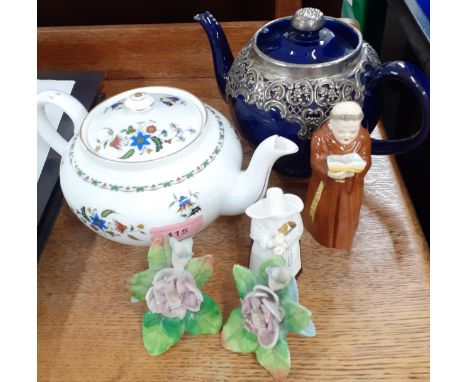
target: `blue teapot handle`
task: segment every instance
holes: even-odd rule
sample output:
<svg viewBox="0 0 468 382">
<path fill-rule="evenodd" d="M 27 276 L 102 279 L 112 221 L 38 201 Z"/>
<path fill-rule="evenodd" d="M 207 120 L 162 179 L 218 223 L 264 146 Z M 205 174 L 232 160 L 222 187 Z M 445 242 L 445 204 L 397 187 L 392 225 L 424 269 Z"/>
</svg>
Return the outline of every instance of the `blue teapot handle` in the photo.
<svg viewBox="0 0 468 382">
<path fill-rule="evenodd" d="M 373 72 L 370 73 L 366 85 L 366 101 L 364 105 L 364 111 L 368 121 L 368 129 L 372 132 L 380 116 L 376 113 L 366 113 L 366 109 L 377 109 L 366 103 L 375 102 L 374 88 L 384 79 L 393 79 L 401 82 L 407 86 L 412 92 L 419 103 L 422 116 L 422 125 L 419 131 L 407 138 L 391 140 L 386 140 L 372 139 L 372 154 L 383 155 L 388 155 L 402 153 L 413 149 L 423 142 L 428 134 L 430 123 L 429 112 L 430 108 L 429 93 L 429 81 L 426 75 L 418 68 L 412 64 L 402 61 L 392 61 L 384 64 Z"/>
</svg>

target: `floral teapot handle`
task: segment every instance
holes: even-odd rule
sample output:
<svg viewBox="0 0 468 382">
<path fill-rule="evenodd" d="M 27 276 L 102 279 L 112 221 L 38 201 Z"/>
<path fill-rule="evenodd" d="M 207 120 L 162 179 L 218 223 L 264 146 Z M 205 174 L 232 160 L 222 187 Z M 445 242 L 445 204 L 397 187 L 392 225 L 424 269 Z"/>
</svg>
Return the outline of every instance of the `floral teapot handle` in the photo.
<svg viewBox="0 0 468 382">
<path fill-rule="evenodd" d="M 75 98 L 65 93 L 54 90 L 48 90 L 42 92 L 37 95 L 37 107 L 38 129 L 39 134 L 56 152 L 62 156 L 66 153 L 68 146 L 68 142 L 54 129 L 52 127 L 45 113 L 45 105 L 49 104 L 56 106 L 64 111 L 70 118 L 74 126 L 74 136 L 78 133 L 81 126 L 88 112 L 82 104 Z"/>
</svg>

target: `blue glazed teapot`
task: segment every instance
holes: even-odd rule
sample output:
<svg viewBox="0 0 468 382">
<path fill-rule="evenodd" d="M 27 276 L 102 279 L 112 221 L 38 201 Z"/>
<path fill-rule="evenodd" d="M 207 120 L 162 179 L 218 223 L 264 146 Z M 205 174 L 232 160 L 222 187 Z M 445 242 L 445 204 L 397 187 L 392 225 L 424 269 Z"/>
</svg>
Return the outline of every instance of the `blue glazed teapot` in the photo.
<svg viewBox="0 0 468 382">
<path fill-rule="evenodd" d="M 294 176 L 308 176 L 310 172 L 310 138 L 313 132 L 320 127 L 327 118 L 333 106 L 339 102 L 354 100 L 362 106 L 365 114 L 363 124 L 371 133 L 380 117 L 379 99 L 376 86 L 384 79 L 392 79 L 400 81 L 410 89 L 420 105 L 422 116 L 422 126 L 416 134 L 407 138 L 395 140 L 372 140 L 372 154 L 395 154 L 411 150 L 424 140 L 429 130 L 429 80 L 422 71 L 408 62 L 394 61 L 381 64 L 375 50 L 363 39 L 359 30 L 343 20 L 327 17 L 316 8 L 304 8 L 297 11 L 294 16 L 281 18 L 270 22 L 260 28 L 234 59 L 222 28 L 210 12 L 195 15 L 195 19 L 203 26 L 211 46 L 217 83 L 221 93 L 228 103 L 238 126 L 250 143 L 256 146 L 270 135 L 278 134 L 295 142 L 299 147 L 298 153 L 279 159 L 274 168 L 281 173 Z"/>
</svg>

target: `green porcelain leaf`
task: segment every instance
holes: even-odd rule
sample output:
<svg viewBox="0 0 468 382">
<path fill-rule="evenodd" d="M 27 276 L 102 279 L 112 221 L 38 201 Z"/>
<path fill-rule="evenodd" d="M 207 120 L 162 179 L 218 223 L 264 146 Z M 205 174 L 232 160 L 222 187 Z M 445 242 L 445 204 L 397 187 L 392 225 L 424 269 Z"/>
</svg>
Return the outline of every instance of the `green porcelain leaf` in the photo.
<svg viewBox="0 0 468 382">
<path fill-rule="evenodd" d="M 157 271 L 164 268 L 172 267 L 172 252 L 171 248 L 168 243 L 163 244 L 153 245 L 149 249 L 147 257 L 149 266 L 149 269 L 155 270 Z"/>
<path fill-rule="evenodd" d="M 280 338 L 286 341 L 287 341 L 287 339 L 289 332 L 284 326 L 280 324 L 280 328 L 279 337 Z"/>
<path fill-rule="evenodd" d="M 202 257 L 191 259 L 186 266 L 185 269 L 191 273 L 195 279 L 197 288 L 202 288 L 211 277 L 213 272 L 213 256 L 208 255 Z"/>
<path fill-rule="evenodd" d="M 150 355 L 158 355 L 164 353 L 180 339 L 184 331 L 184 321 L 177 318 L 168 318 L 156 313 L 148 312 L 145 313 L 143 318 L 142 329 L 144 346 Z"/>
<path fill-rule="evenodd" d="M 132 295 L 132 297 L 139 301 L 145 300 L 145 296 L 153 280 L 156 270 L 149 269 L 142 272 L 136 274 L 130 279 L 130 283 L 128 288 Z"/>
<path fill-rule="evenodd" d="M 231 313 L 223 328 L 221 336 L 221 344 L 227 349 L 235 352 L 248 353 L 255 351 L 258 347 L 257 339 L 255 335 L 244 328 L 244 319 L 240 307 L 236 307 Z"/>
<path fill-rule="evenodd" d="M 289 298 L 293 301 L 298 302 L 299 300 L 299 296 L 297 284 L 296 279 L 293 277 L 290 282 L 288 286 L 280 290 L 276 291 L 276 292 L 281 299 L 284 298 Z"/>
<path fill-rule="evenodd" d="M 288 298 L 281 299 L 281 306 L 284 308 L 285 316 L 282 322 L 282 326 L 291 332 L 299 332 L 304 329 L 305 329 L 312 315 L 308 309 L 301 305 L 295 302 Z"/>
<path fill-rule="evenodd" d="M 250 291 L 252 291 L 255 284 L 255 279 L 253 274 L 251 270 L 247 268 L 237 264 L 233 268 L 233 275 L 237 290 L 239 294 L 240 298 L 244 298 Z"/>
<path fill-rule="evenodd" d="M 268 285 L 268 275 L 266 271 L 267 267 L 274 266 L 287 266 L 287 263 L 285 259 L 281 256 L 274 256 L 262 262 L 256 274 L 257 279 L 256 280 L 256 284 L 261 284 Z"/>
<path fill-rule="evenodd" d="M 312 320 L 309 320 L 309 321 L 305 327 L 305 328 L 298 332 L 300 335 L 308 337 L 314 337 L 316 334 L 316 330 Z"/>
<path fill-rule="evenodd" d="M 200 307 L 200 312 L 195 312 L 187 311 L 185 318 L 185 329 L 190 335 L 207 334 L 214 334 L 220 331 L 222 324 L 222 316 L 219 307 L 213 299 L 207 294 L 203 293 L 203 297 L 204 299 Z"/>
<path fill-rule="evenodd" d="M 275 381 L 284 381 L 289 373 L 291 365 L 290 359 L 290 355 L 287 342 L 280 338 L 274 348 L 270 349 L 259 347 L 256 351 L 256 356 L 257 360 L 264 368 L 268 370 L 273 377 Z"/>
</svg>

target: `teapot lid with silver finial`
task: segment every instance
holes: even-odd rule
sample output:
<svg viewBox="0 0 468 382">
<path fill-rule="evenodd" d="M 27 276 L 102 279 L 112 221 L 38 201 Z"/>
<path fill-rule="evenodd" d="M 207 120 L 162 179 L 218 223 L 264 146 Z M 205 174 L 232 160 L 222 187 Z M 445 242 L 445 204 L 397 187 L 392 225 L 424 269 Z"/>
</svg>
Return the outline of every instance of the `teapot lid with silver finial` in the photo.
<svg viewBox="0 0 468 382">
<path fill-rule="evenodd" d="M 286 17 L 275 20 L 262 27 L 256 34 L 254 38 L 254 47 L 258 54 L 268 60 L 295 65 L 317 65 L 328 64 L 346 59 L 359 53 L 362 43 L 362 37 L 359 31 L 344 21 L 326 16 L 317 8 L 301 8 L 292 16 Z"/>
</svg>

